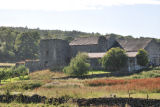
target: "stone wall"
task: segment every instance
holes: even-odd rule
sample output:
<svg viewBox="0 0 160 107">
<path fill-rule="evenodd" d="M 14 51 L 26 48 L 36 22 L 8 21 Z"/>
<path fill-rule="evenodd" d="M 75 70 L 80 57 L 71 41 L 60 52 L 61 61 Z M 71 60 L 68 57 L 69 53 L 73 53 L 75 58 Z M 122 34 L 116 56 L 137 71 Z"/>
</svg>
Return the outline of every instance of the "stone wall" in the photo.
<svg viewBox="0 0 160 107">
<path fill-rule="evenodd" d="M 75 55 L 79 52 L 90 52 L 88 53 L 97 52 L 105 52 L 113 46 L 115 42 L 116 42 L 114 38 L 110 38 L 106 39 L 104 36 L 100 36 L 98 39 L 98 44 L 94 44 L 80 45 L 70 45 L 71 47 L 71 55 L 72 57 L 77 56 Z"/>
<path fill-rule="evenodd" d="M 106 38 L 107 42 L 107 50 L 113 47 L 117 41 L 116 41 L 114 37 L 109 37 L 107 40 Z M 120 47 L 121 46 L 116 45 L 115 47 L 118 47 L 116 46 Z"/>
<path fill-rule="evenodd" d="M 158 43 L 154 40 L 152 40 L 145 49 L 148 53 L 150 62 L 155 65 L 160 65 L 160 44 Z"/>
<path fill-rule="evenodd" d="M 103 70 L 102 66 L 99 61 L 100 58 L 89 58 L 90 65 L 90 69 L 93 70 Z"/>
<path fill-rule="evenodd" d="M 93 44 L 91 45 L 71 45 L 71 56 L 74 57 L 75 57 L 78 52 L 100 52 L 100 49 L 98 44 Z"/>
<path fill-rule="evenodd" d="M 56 39 L 48 39 L 46 40 L 41 40 L 40 45 L 40 65 L 44 68 L 56 68 L 64 66 L 69 64 L 70 60 L 70 47 L 68 42 L 64 40 Z"/>
<path fill-rule="evenodd" d="M 43 69 L 40 64 L 40 61 L 30 60 L 32 61 L 25 61 L 25 65 L 28 69 L 29 67 L 29 72 L 37 71 L 38 70 L 42 70 Z"/>
<path fill-rule="evenodd" d="M 136 57 L 129 57 L 128 60 L 127 66 L 125 66 L 129 69 L 127 69 L 129 73 L 130 72 L 136 71 L 146 68 L 143 66 L 141 66 L 137 64 L 137 60 Z"/>
<path fill-rule="evenodd" d="M 107 44 L 108 45 L 106 38 L 104 36 L 100 36 L 98 40 L 98 50 L 97 48 L 98 52 L 105 52 L 109 49 L 108 48 Z"/>
</svg>

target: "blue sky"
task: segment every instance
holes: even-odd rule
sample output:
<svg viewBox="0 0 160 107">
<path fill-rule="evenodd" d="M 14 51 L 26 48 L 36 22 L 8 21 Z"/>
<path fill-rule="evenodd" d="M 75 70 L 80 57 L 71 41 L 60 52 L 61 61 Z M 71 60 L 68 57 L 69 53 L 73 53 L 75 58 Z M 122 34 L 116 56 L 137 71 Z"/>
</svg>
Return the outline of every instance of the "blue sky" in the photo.
<svg viewBox="0 0 160 107">
<path fill-rule="evenodd" d="M 13 26 L 17 27 L 21 26 L 31 28 L 49 29 L 70 30 L 75 30 L 87 32 L 98 32 L 104 34 L 109 33 L 113 33 L 120 34 L 125 36 L 127 35 L 131 35 L 135 37 L 141 37 L 139 36 L 147 37 L 151 37 L 160 38 L 160 0 L 0 0 L 0 26 Z"/>
</svg>

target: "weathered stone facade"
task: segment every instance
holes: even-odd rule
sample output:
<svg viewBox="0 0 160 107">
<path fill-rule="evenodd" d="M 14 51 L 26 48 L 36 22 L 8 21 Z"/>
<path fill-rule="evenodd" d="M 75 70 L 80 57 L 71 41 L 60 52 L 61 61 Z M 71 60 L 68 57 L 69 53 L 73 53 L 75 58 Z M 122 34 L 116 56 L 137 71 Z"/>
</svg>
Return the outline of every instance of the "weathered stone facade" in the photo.
<svg viewBox="0 0 160 107">
<path fill-rule="evenodd" d="M 41 40 L 40 45 L 40 63 L 42 68 L 53 68 L 51 67 L 56 68 L 58 65 L 58 67 L 62 66 L 66 66 L 70 61 L 71 56 L 70 55 L 70 47 L 68 42 L 64 40 L 56 39 L 48 39 L 46 40 Z"/>
<path fill-rule="evenodd" d="M 69 44 L 67 41 L 58 39 L 49 39 L 41 40 L 40 45 L 40 60 L 38 61 L 30 61 L 26 62 L 26 66 L 29 67 L 30 71 L 33 71 L 41 69 L 54 68 L 58 68 L 63 67 L 69 64 L 71 58 L 75 57 L 78 52 L 87 52 L 89 57 L 91 68 L 92 69 L 103 69 L 100 64 L 98 60 L 104 56 L 104 55 L 110 48 L 115 47 L 119 47 L 125 50 L 126 50 L 128 56 L 129 56 L 128 60 L 128 64 L 122 69 L 130 72 L 144 68 L 138 65 L 136 59 L 136 53 L 137 53 L 139 49 L 144 49 L 148 52 L 149 56 L 150 63 L 154 64 L 155 65 L 160 65 L 160 44 L 155 41 L 156 40 L 150 39 L 133 39 L 117 40 L 112 37 L 109 37 L 101 36 L 99 37 L 86 37 L 76 38 L 72 41 Z"/>
<path fill-rule="evenodd" d="M 160 44 L 155 41 L 157 40 L 153 40 L 144 48 L 148 53 L 150 62 L 155 65 L 155 66 L 160 65 Z"/>
</svg>

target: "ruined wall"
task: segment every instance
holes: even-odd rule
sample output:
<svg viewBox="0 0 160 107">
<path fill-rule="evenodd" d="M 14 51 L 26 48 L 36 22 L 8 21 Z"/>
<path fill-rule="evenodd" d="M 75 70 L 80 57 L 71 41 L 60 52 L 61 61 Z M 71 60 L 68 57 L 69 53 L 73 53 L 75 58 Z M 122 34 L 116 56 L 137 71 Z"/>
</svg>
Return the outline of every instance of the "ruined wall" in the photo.
<svg viewBox="0 0 160 107">
<path fill-rule="evenodd" d="M 90 65 L 90 69 L 93 70 L 103 70 L 104 69 L 100 63 L 99 60 L 101 58 L 89 58 Z"/>
<path fill-rule="evenodd" d="M 127 66 L 126 66 L 128 69 L 127 68 L 128 72 L 132 72 L 140 70 L 146 68 L 143 66 L 141 66 L 137 64 L 137 60 L 136 57 L 129 57 L 128 60 Z"/>
<path fill-rule="evenodd" d="M 71 45 L 71 56 L 74 57 L 75 57 L 78 52 L 100 52 L 100 49 L 98 45 L 97 44 L 94 44 L 90 45 Z"/>
<path fill-rule="evenodd" d="M 40 65 L 44 68 L 56 68 L 61 67 L 67 65 L 70 61 L 70 47 L 68 42 L 64 40 L 56 39 L 47 39 L 45 40 L 41 40 L 40 45 Z"/>
<path fill-rule="evenodd" d="M 108 45 L 106 38 L 104 36 L 100 36 L 98 40 L 98 48 L 99 52 L 106 52 L 108 48 L 107 44 Z"/>
<path fill-rule="evenodd" d="M 38 71 L 36 70 L 41 70 L 43 68 L 40 66 L 40 62 L 38 61 L 32 60 L 30 61 L 25 61 L 25 65 L 28 69 L 29 67 L 29 72 Z"/>
<path fill-rule="evenodd" d="M 115 41 L 116 40 L 112 38 L 110 39 L 112 40 L 107 42 L 106 38 L 104 36 L 100 36 L 98 39 L 98 44 L 94 44 L 82 45 L 70 45 L 71 47 L 71 53 L 72 57 L 77 56 L 75 55 L 79 52 L 90 52 L 88 53 L 97 52 L 106 52 L 110 47 L 111 49 L 112 44 L 113 45 Z"/>
<path fill-rule="evenodd" d="M 107 40 L 107 50 L 106 51 L 113 47 L 121 47 L 117 44 L 115 43 L 117 42 L 116 39 L 113 37 L 109 37 Z"/>
</svg>

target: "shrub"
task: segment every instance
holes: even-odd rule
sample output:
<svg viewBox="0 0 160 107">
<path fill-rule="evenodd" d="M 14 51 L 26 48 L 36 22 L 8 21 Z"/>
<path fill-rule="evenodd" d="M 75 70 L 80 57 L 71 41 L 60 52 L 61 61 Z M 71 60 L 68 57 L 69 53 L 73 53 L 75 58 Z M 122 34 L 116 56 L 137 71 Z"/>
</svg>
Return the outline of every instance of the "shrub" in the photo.
<svg viewBox="0 0 160 107">
<path fill-rule="evenodd" d="M 39 87 L 43 84 L 39 83 L 30 83 L 28 84 L 24 84 L 22 88 L 26 90 L 31 89 L 31 90 Z"/>
<path fill-rule="evenodd" d="M 29 74 L 29 70 L 23 65 L 19 65 L 21 66 L 16 67 L 18 68 L 14 67 L 10 70 L 14 73 L 14 77 L 18 77 L 17 76 L 22 80 L 24 79 L 24 76 Z"/>
<path fill-rule="evenodd" d="M 1 84 L 1 80 L 5 79 L 5 72 L 4 71 L 0 71 L 0 82 Z"/>
<path fill-rule="evenodd" d="M 149 61 L 147 51 L 146 51 L 143 49 L 139 49 L 137 55 L 136 54 L 137 62 L 138 64 L 142 66 L 146 66 L 147 65 Z"/>
<path fill-rule="evenodd" d="M 82 75 L 87 74 L 90 66 L 90 64 L 89 64 L 87 59 L 88 57 L 86 53 L 78 53 L 76 57 L 72 59 L 69 65 L 69 66 L 66 67 L 62 70 L 66 73 L 69 73 L 70 75 L 79 76 L 84 76 Z"/>
<path fill-rule="evenodd" d="M 103 79 L 101 80 L 94 80 L 86 82 L 88 84 L 86 85 L 93 86 L 106 86 L 106 85 L 110 86 L 114 85 L 118 85 L 121 84 L 119 85 L 126 84 L 127 84 L 127 81 L 123 80 L 119 80 L 105 79 L 107 80 Z"/>
<path fill-rule="evenodd" d="M 40 87 L 44 84 L 40 82 L 34 82 L 30 81 L 24 82 L 26 81 L 22 82 L 10 83 L 9 83 L 5 85 L 4 85 L 1 87 L 0 88 L 2 90 L 7 90 L 7 89 L 11 91 L 15 90 L 13 91 L 17 90 L 15 91 L 24 90 L 32 90 L 36 88 Z"/>
<path fill-rule="evenodd" d="M 124 67 L 127 63 L 127 56 L 124 50 L 120 48 L 111 48 L 105 55 L 101 60 L 102 65 L 105 69 L 106 70 L 116 71 L 119 70 Z"/>
</svg>

